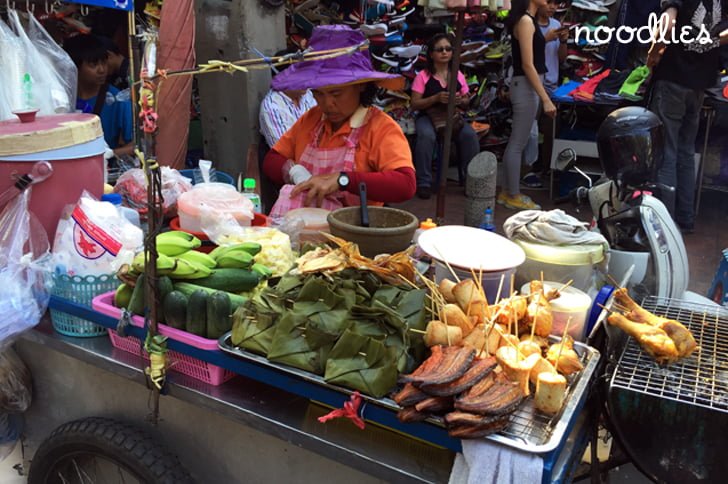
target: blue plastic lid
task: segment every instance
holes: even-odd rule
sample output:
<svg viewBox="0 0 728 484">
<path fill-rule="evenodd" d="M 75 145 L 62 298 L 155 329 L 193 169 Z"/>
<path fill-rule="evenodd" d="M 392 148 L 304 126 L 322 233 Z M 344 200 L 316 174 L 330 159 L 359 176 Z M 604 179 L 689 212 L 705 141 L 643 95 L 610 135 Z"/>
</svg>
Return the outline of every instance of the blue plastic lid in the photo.
<svg viewBox="0 0 728 484">
<path fill-rule="evenodd" d="M 112 203 L 114 205 L 121 205 L 122 203 L 122 195 L 116 193 L 112 193 L 110 194 L 105 194 L 101 196 L 101 201 L 104 201 Z"/>
</svg>

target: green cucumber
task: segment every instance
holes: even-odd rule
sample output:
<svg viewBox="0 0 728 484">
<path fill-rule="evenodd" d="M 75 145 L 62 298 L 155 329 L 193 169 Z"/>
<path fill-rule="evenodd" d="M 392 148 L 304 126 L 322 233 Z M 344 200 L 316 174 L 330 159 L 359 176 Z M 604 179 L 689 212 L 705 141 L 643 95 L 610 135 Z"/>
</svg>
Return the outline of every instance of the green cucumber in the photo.
<svg viewBox="0 0 728 484">
<path fill-rule="evenodd" d="M 207 338 L 212 339 L 217 339 L 232 329 L 232 308 L 230 298 L 226 292 L 222 291 L 217 291 L 207 297 Z"/>
<path fill-rule="evenodd" d="M 167 295 L 174 290 L 174 286 L 172 280 L 167 276 L 162 276 L 158 278 L 157 290 L 158 290 L 160 304 L 159 304 L 157 320 L 162 323 L 166 323 L 166 312 L 164 309 L 164 305 L 163 303 Z"/>
<path fill-rule="evenodd" d="M 163 301 L 163 309 L 166 319 L 166 324 L 171 327 L 177 329 L 185 330 L 186 328 L 188 297 L 180 291 L 173 290 L 167 294 Z"/>
<path fill-rule="evenodd" d="M 199 286 L 195 284 L 184 282 L 177 282 L 175 285 L 175 290 L 183 293 L 189 298 L 196 290 L 202 290 L 209 294 L 214 294 L 217 290 L 210 288 Z M 230 298 L 233 311 L 246 302 L 248 298 L 237 294 L 227 293 Z"/>
<path fill-rule="evenodd" d="M 207 302 L 208 295 L 204 290 L 196 290 L 189 298 L 187 306 L 185 331 L 202 337 L 206 337 Z"/>
<path fill-rule="evenodd" d="M 128 305 L 128 309 L 131 313 L 144 316 L 146 304 L 146 278 L 145 274 L 140 274 L 137 280 Z"/>
<path fill-rule="evenodd" d="M 220 268 L 213 271 L 212 275 L 193 281 L 196 285 L 218 290 L 235 293 L 251 291 L 259 284 L 261 279 L 258 273 L 247 269 L 227 268 Z"/>
</svg>

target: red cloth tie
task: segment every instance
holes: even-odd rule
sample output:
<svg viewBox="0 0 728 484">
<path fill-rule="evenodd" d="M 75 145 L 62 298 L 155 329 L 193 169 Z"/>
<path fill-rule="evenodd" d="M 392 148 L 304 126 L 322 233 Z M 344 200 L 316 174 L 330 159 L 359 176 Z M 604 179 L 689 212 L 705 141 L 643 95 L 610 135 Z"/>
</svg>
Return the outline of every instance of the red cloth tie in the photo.
<svg viewBox="0 0 728 484">
<path fill-rule="evenodd" d="M 349 419 L 358 427 L 363 430 L 365 427 L 365 422 L 359 415 L 359 410 L 362 400 L 360 393 L 356 390 L 351 396 L 349 401 L 345 402 L 343 408 L 334 410 L 323 416 L 318 418 L 319 422 L 324 423 L 330 420 L 343 417 Z"/>
</svg>

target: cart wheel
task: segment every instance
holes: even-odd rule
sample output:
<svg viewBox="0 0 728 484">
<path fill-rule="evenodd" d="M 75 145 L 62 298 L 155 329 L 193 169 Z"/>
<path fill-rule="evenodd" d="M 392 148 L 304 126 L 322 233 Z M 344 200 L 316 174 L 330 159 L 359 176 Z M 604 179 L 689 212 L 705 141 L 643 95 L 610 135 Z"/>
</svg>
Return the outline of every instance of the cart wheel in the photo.
<svg viewBox="0 0 728 484">
<path fill-rule="evenodd" d="M 43 442 L 32 460 L 28 480 L 28 484 L 82 484 L 103 482 L 136 483 L 143 484 L 190 483 L 194 482 L 177 458 L 144 432 L 137 428 L 111 419 L 92 417 L 69 422 L 59 427 Z"/>
</svg>

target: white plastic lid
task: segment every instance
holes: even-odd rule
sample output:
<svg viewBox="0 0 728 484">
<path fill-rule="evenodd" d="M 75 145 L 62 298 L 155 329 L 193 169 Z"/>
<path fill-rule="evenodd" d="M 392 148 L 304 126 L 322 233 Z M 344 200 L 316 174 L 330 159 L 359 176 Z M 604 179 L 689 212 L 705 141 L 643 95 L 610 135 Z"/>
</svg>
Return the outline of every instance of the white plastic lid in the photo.
<svg viewBox="0 0 728 484">
<path fill-rule="evenodd" d="M 422 232 L 418 240 L 418 244 L 424 252 L 434 259 L 448 262 L 451 266 L 468 270 L 501 271 L 517 267 L 525 261 L 525 253 L 520 247 L 506 238 L 495 233 L 472 227 L 457 225 L 448 225 L 430 229 Z"/>
</svg>

